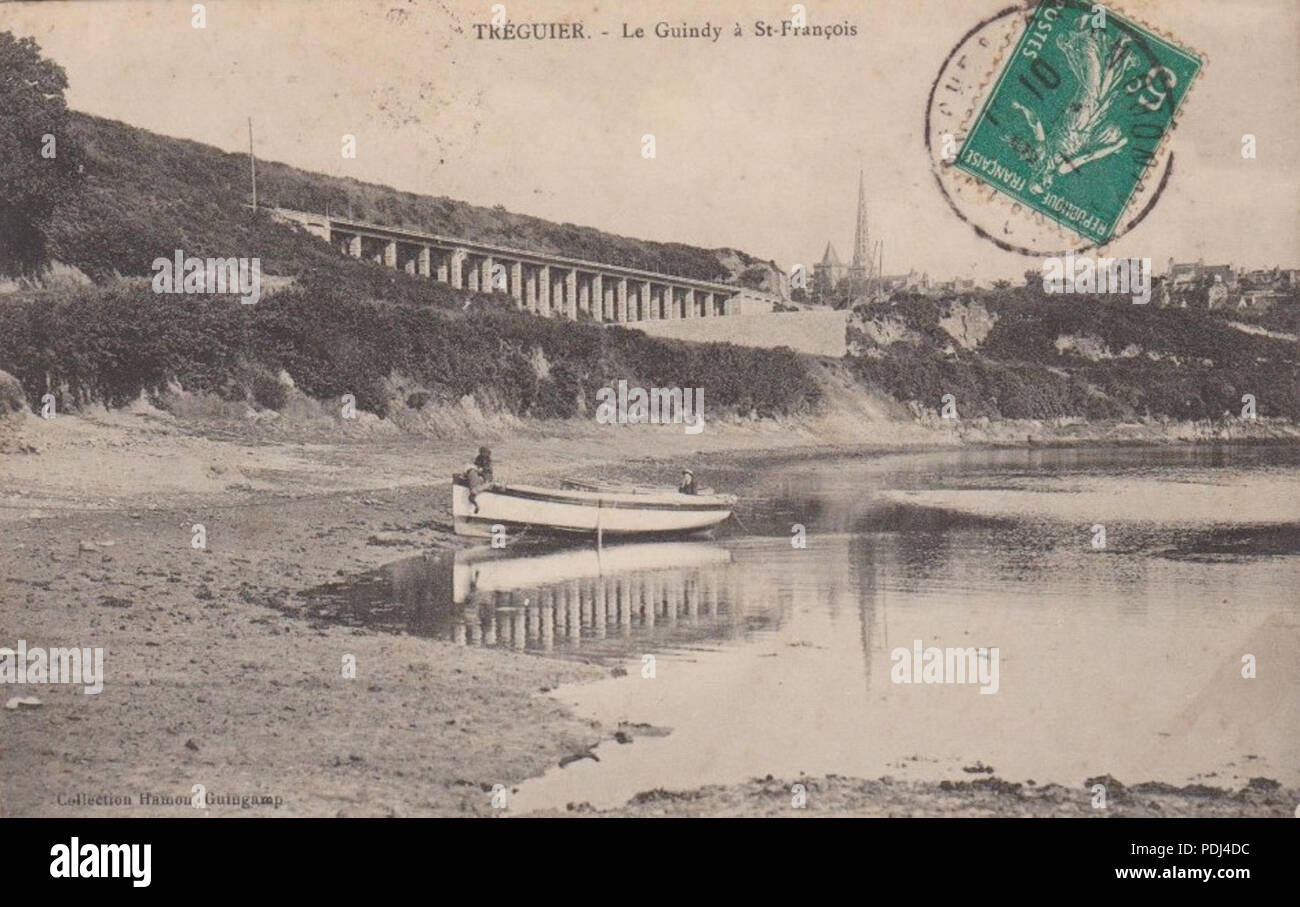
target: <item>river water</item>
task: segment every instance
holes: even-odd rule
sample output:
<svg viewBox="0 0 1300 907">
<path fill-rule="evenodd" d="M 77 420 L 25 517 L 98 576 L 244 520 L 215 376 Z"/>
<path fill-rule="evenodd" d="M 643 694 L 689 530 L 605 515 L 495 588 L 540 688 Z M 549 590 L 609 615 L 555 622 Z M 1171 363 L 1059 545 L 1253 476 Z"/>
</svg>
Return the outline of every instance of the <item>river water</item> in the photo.
<svg viewBox="0 0 1300 907">
<path fill-rule="evenodd" d="M 579 715 L 628 729 L 631 743 L 601 743 L 594 755 L 521 784 L 509 807 L 515 813 L 582 802 L 610 808 L 643 791 L 824 774 L 926 780 L 979 778 L 991 767 L 1004 780 L 1081 786 L 1090 777 L 1109 774 L 1127 784 L 1150 780 L 1235 787 L 1254 777 L 1300 782 L 1300 447 L 973 450 L 967 451 L 767 462 L 760 467 L 705 470 L 706 483 L 740 494 L 739 518 L 715 541 L 464 552 L 409 559 L 311 597 L 314 616 L 547 657 L 590 659 L 626 669 L 626 674 L 553 692 Z"/>
</svg>

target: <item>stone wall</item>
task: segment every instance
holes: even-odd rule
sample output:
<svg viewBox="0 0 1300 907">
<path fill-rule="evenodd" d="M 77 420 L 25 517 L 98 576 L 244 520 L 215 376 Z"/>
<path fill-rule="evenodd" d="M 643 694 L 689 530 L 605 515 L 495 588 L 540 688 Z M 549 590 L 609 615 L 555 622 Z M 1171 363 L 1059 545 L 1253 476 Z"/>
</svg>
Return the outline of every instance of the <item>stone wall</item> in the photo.
<svg viewBox="0 0 1300 907">
<path fill-rule="evenodd" d="M 737 345 L 768 348 L 786 346 L 803 353 L 839 358 L 846 354 L 847 311 L 826 310 L 736 315 L 673 320 L 639 321 L 626 326 L 652 336 L 703 342 L 729 342 Z"/>
</svg>

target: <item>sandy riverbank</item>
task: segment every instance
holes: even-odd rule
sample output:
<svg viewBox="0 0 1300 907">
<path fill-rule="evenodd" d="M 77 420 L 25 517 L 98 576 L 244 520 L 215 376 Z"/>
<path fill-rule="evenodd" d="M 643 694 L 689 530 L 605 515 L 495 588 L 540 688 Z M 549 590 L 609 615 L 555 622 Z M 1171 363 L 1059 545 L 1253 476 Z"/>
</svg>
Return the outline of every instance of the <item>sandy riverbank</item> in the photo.
<svg viewBox="0 0 1300 907">
<path fill-rule="evenodd" d="M 0 711 L 0 815 L 197 815 L 187 801 L 197 783 L 214 795 L 279 797 L 279 805 L 214 805 L 212 814 L 319 815 L 489 815 L 493 785 L 512 786 L 615 732 L 577 720 L 542 690 L 601 675 L 605 668 L 304 622 L 267 607 L 312 586 L 426 550 L 464 545 L 451 534 L 446 480 L 484 440 L 492 444 L 506 480 L 541 480 L 570 473 L 666 482 L 678 463 L 770 451 L 921 448 L 959 443 L 954 434 L 909 425 L 812 422 L 798 427 L 759 422 L 719 426 L 695 437 L 670 427 L 640 426 L 615 431 L 585 423 L 486 427 L 477 437 L 416 438 L 380 427 L 281 426 L 189 422 L 141 406 L 112 413 L 27 421 L 0 461 L 0 645 L 104 647 L 106 677 L 103 693 L 85 696 L 80 687 L 26 686 L 6 693 L 39 697 L 39 708 Z M 1041 790 L 990 805 L 989 790 L 826 778 L 825 809 L 866 814 L 944 813 L 961 810 L 1041 814 Z M 626 813 L 768 814 L 774 782 L 754 782 L 629 804 Z M 1159 814 L 1202 814 L 1206 806 L 1253 815 L 1282 808 L 1255 790 L 1247 797 L 1168 796 Z M 123 797 L 127 805 L 84 805 L 77 795 Z M 195 522 L 206 528 L 206 551 L 190 547 Z M 141 794 L 180 799 L 183 805 L 140 803 Z M 356 679 L 343 678 L 343 657 L 355 657 Z"/>
</svg>

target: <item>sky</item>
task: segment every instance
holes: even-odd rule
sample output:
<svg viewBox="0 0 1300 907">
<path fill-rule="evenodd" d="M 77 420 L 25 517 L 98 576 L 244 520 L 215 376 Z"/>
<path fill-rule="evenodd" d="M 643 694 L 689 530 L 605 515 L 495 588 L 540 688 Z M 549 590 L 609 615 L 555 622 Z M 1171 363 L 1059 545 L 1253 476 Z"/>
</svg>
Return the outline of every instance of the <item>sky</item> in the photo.
<svg viewBox="0 0 1300 907">
<path fill-rule="evenodd" d="M 946 55 L 973 25 L 1007 5 L 1008 0 L 870 0 L 805 3 L 810 23 L 855 25 L 857 34 L 833 38 L 755 39 L 752 23 L 789 18 L 791 3 L 765 1 L 505 2 L 510 22 L 582 22 L 588 40 L 477 41 L 472 24 L 491 20 L 491 3 L 451 0 L 208 0 L 205 29 L 193 28 L 192 2 L 84 2 L 0 4 L 0 28 L 31 37 L 68 72 L 70 107 L 235 152 L 247 149 L 247 117 L 253 120 L 259 158 L 648 239 L 740 249 L 788 268 L 818 260 L 829 239 L 846 261 L 852 253 L 859 169 L 864 173 L 872 240 L 883 240 L 885 272 L 925 271 L 934 277 L 1017 278 L 1040 262 L 996 249 L 954 216 L 935 187 L 921 136 L 927 95 Z M 1152 258 L 1159 269 L 1169 257 L 1253 267 L 1300 266 L 1300 140 L 1293 123 L 1300 104 L 1300 5 L 1293 0 L 1135 0 L 1119 7 L 1208 59 L 1172 137 L 1176 174 L 1153 214 L 1107 254 Z M 622 28 L 650 30 L 661 21 L 677 26 L 722 26 L 721 39 L 622 39 Z M 1245 133 L 1256 136 L 1257 158 L 1240 156 Z M 342 135 L 356 136 L 356 159 L 341 155 Z M 645 134 L 655 135 L 655 158 L 641 155 Z M 731 37 L 737 22 L 748 34 Z"/>
</svg>

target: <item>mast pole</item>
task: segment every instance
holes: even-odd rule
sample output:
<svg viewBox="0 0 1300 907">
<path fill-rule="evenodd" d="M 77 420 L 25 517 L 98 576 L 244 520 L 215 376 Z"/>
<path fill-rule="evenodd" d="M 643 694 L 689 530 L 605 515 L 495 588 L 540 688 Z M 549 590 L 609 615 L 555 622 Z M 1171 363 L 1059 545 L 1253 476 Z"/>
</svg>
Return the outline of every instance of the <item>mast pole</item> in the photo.
<svg viewBox="0 0 1300 907">
<path fill-rule="evenodd" d="M 255 157 L 253 147 L 253 130 L 251 116 L 248 119 L 250 166 L 252 190 L 252 206 L 255 213 L 257 211 L 258 205 Z"/>
</svg>

